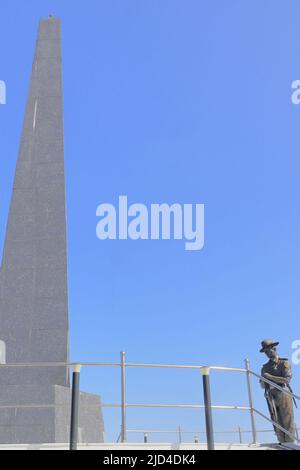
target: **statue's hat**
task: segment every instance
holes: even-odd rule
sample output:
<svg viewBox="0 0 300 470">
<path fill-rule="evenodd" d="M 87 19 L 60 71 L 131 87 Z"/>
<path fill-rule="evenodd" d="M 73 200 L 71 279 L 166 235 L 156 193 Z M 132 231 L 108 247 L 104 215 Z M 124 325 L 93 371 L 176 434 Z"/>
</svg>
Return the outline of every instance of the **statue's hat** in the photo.
<svg viewBox="0 0 300 470">
<path fill-rule="evenodd" d="M 276 342 L 270 339 L 266 339 L 261 342 L 261 344 L 262 348 L 261 348 L 260 352 L 264 352 L 268 349 L 272 347 L 278 346 L 279 342 Z"/>
</svg>

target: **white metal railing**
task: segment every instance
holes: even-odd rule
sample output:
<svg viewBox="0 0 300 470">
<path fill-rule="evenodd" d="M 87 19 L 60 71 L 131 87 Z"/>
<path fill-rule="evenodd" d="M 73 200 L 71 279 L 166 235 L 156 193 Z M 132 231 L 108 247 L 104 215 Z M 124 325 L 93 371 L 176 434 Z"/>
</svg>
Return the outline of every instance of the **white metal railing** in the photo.
<svg viewBox="0 0 300 470">
<path fill-rule="evenodd" d="M 158 429 L 160 430 L 152 429 L 127 429 L 127 433 L 134 434 L 139 434 L 143 436 L 144 443 L 149 442 L 149 436 L 154 434 L 161 434 L 165 435 L 172 434 L 178 436 L 178 443 L 183 443 L 183 435 L 194 435 L 194 443 L 199 443 L 199 436 L 206 436 L 206 431 L 191 431 L 183 430 L 181 426 L 176 429 L 164 429 L 166 430 Z M 243 442 L 243 438 L 245 434 L 251 434 L 252 430 L 243 429 L 240 425 L 237 429 L 218 431 L 214 431 L 214 435 L 238 435 L 240 444 L 244 443 Z M 261 429 L 256 431 L 257 434 L 274 434 L 274 429 Z M 120 433 L 117 440 L 118 443 L 120 437 Z M 300 428 L 297 428 L 297 431 L 300 431 Z M 232 444 L 235 442 L 229 442 Z"/>
<path fill-rule="evenodd" d="M 121 442 L 125 442 L 127 433 L 133 431 L 127 430 L 126 419 L 126 412 L 128 408 L 178 408 L 205 409 L 206 433 L 208 446 L 209 450 L 214 448 L 214 435 L 212 419 L 212 410 L 240 410 L 249 412 L 251 419 L 251 426 L 252 442 L 257 444 L 257 433 L 263 431 L 257 431 L 256 428 L 255 416 L 258 415 L 272 424 L 274 428 L 278 429 L 296 441 L 297 437 L 266 416 L 254 407 L 251 380 L 252 376 L 270 385 L 296 400 L 300 400 L 300 397 L 284 389 L 278 385 L 259 375 L 250 370 L 249 360 L 245 359 L 245 368 L 241 368 L 217 366 L 191 365 L 171 364 L 127 363 L 125 357 L 125 353 L 121 352 L 121 362 L 80 362 L 59 363 L 55 362 L 39 363 L 7 364 L 0 364 L 0 368 L 19 368 L 66 367 L 73 370 L 72 395 L 71 413 L 70 434 L 70 449 L 76 449 L 78 437 L 78 405 L 80 371 L 82 367 L 117 367 L 121 369 L 121 403 L 114 404 L 110 403 L 95 405 L 87 405 L 88 407 L 103 408 L 121 408 L 121 429 L 120 438 Z M 126 368 L 148 368 L 171 369 L 183 369 L 196 370 L 202 373 L 203 381 L 204 404 L 167 404 L 131 403 L 127 403 L 126 396 Z M 242 373 L 246 375 L 249 406 L 229 405 L 212 405 L 210 395 L 210 371 Z M 41 404 L 17 405 L 0 405 L 0 409 L 5 408 L 48 408 L 65 405 L 55 405 Z"/>
</svg>

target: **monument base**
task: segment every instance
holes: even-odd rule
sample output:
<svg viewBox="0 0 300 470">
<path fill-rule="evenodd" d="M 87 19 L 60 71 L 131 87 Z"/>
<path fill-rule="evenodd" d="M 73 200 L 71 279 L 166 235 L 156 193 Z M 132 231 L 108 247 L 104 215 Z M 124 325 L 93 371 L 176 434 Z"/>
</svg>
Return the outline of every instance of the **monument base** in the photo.
<svg viewBox="0 0 300 470">
<path fill-rule="evenodd" d="M 26 385 L 0 385 L 0 444 L 29 444 L 52 443 L 68 443 L 70 434 L 71 388 L 58 385 L 53 386 L 28 384 Z M 101 409 L 101 401 L 99 396 L 84 392 L 80 392 L 79 424 L 78 443 L 99 443 L 104 442 L 104 427 Z"/>
</svg>

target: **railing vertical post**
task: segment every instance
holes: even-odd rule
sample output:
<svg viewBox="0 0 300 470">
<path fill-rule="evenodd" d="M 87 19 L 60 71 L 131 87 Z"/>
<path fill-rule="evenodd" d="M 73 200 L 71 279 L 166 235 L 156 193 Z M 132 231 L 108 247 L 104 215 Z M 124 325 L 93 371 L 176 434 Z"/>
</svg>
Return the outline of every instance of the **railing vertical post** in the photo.
<svg viewBox="0 0 300 470">
<path fill-rule="evenodd" d="M 242 431 L 240 426 L 238 426 L 239 441 L 240 445 L 241 444 L 243 443 L 242 436 Z"/>
<path fill-rule="evenodd" d="M 203 382 L 204 403 L 205 407 L 205 418 L 206 426 L 207 448 L 209 450 L 214 450 L 214 436 L 213 429 L 212 412 L 211 403 L 210 380 L 209 376 L 210 372 L 210 367 L 201 367 L 201 371 Z"/>
<path fill-rule="evenodd" d="M 148 443 L 148 434 L 146 433 L 144 433 L 144 443 Z"/>
<path fill-rule="evenodd" d="M 70 447 L 70 451 L 77 450 L 78 436 L 78 425 L 79 407 L 80 385 L 80 375 L 81 365 L 77 364 L 73 366 L 72 387 L 71 411 L 70 435 Z"/>
<path fill-rule="evenodd" d="M 253 403 L 253 398 L 251 381 L 250 372 L 250 364 L 249 359 L 245 359 L 246 374 L 247 380 L 248 397 L 250 410 L 251 423 L 252 437 L 253 444 L 257 444 L 257 436 L 256 425 L 254 408 Z"/>
<path fill-rule="evenodd" d="M 125 356 L 125 352 L 121 352 L 121 414 L 122 412 L 121 421 L 121 442 L 126 442 L 126 367 Z"/>
<path fill-rule="evenodd" d="M 178 427 L 178 439 L 180 445 L 182 442 L 182 432 L 180 424 Z"/>
</svg>

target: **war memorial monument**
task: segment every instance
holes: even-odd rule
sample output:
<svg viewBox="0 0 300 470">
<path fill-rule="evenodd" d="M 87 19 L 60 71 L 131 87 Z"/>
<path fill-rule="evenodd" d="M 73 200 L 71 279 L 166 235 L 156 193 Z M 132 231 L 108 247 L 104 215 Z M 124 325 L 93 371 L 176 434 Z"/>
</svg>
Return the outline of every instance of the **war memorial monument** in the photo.
<svg viewBox="0 0 300 470">
<path fill-rule="evenodd" d="M 69 362 L 67 260 L 63 117 L 62 96 L 61 28 L 59 19 L 50 17 L 40 22 L 30 84 L 11 202 L 0 274 L 0 336 L 1 362 L 8 364 L 63 363 Z M 0 444 L 68 442 L 69 438 L 71 392 L 68 367 L 64 366 L 44 367 L 0 367 Z M 79 430 L 79 442 L 103 442 L 103 424 L 99 396 L 81 392 L 80 397 Z"/>
</svg>

